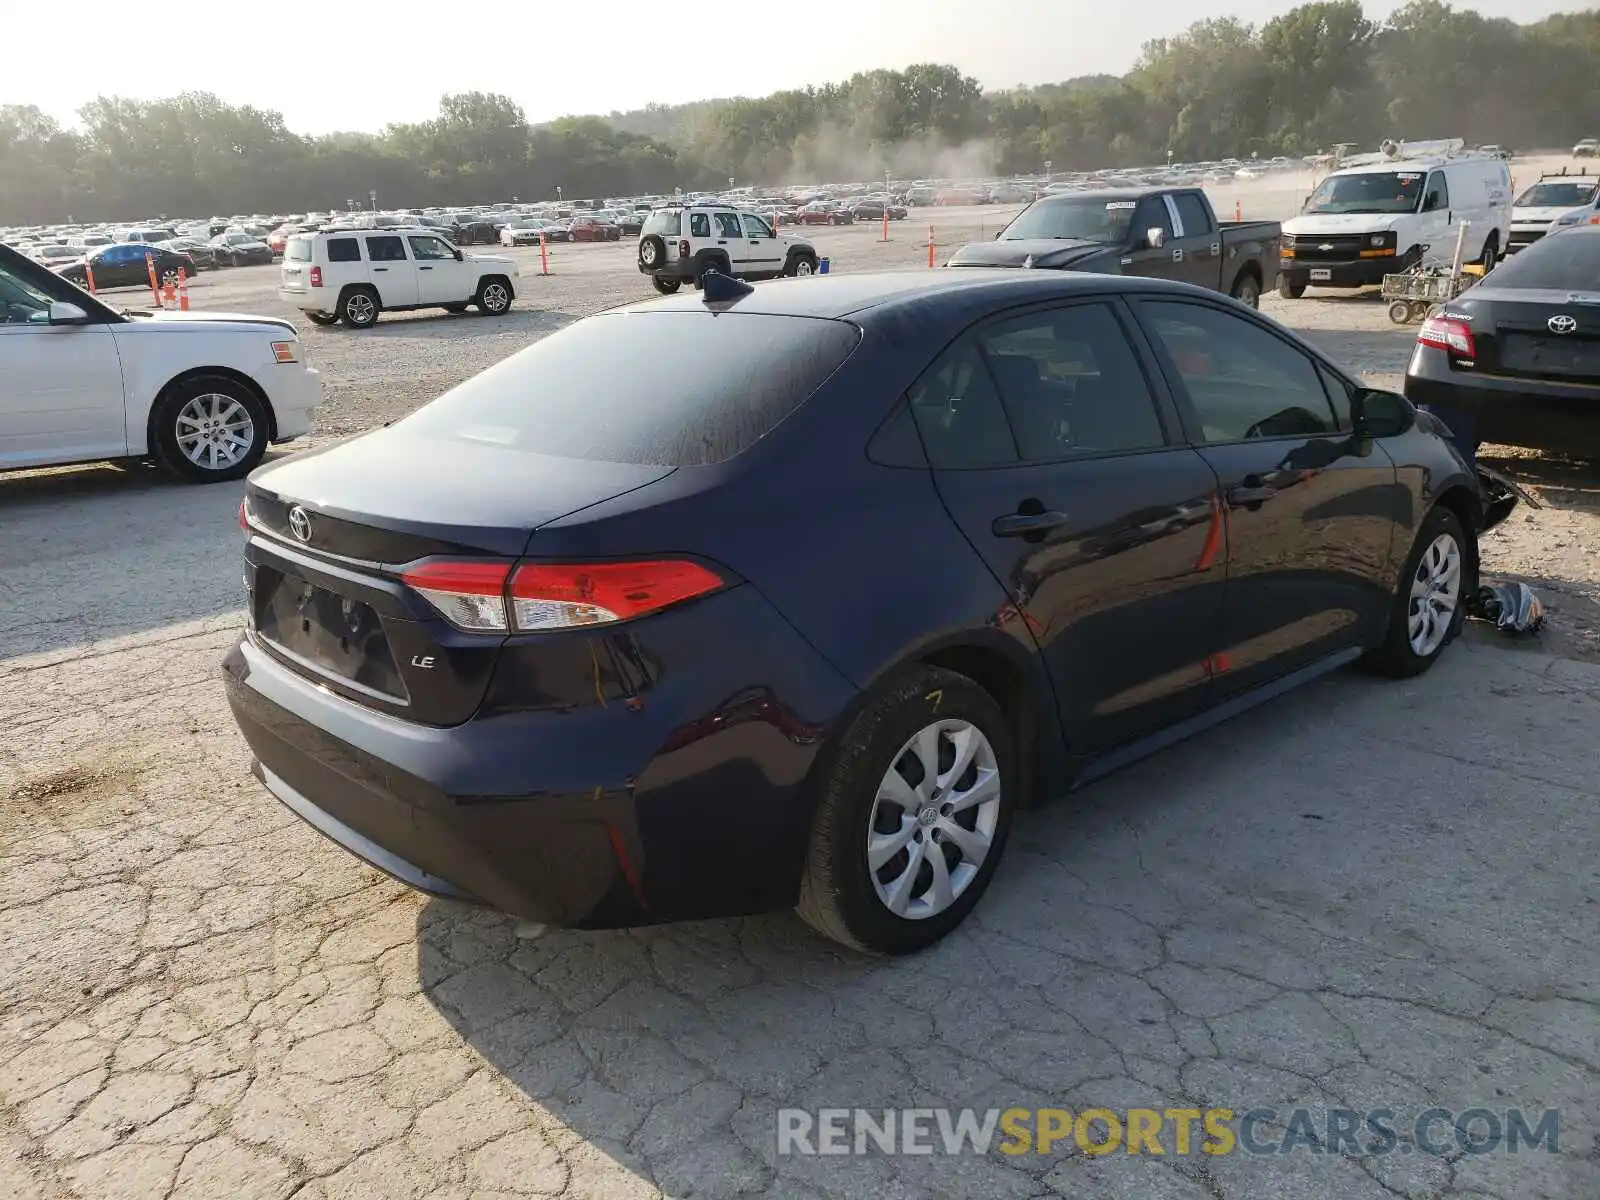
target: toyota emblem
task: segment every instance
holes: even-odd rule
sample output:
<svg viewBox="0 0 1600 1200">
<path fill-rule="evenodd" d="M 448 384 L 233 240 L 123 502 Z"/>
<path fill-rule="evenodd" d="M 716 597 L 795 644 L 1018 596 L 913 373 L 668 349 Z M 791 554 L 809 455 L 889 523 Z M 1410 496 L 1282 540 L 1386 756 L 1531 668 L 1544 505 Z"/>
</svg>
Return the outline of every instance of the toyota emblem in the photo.
<svg viewBox="0 0 1600 1200">
<path fill-rule="evenodd" d="M 1565 314 L 1559 314 L 1548 318 L 1547 327 L 1551 332 L 1563 335 L 1576 331 L 1577 325 L 1575 318 Z"/>
<path fill-rule="evenodd" d="M 303 507 L 295 505 L 288 511 L 288 522 L 291 533 L 301 542 L 309 542 L 311 534 L 311 524 L 309 515 Z"/>
</svg>

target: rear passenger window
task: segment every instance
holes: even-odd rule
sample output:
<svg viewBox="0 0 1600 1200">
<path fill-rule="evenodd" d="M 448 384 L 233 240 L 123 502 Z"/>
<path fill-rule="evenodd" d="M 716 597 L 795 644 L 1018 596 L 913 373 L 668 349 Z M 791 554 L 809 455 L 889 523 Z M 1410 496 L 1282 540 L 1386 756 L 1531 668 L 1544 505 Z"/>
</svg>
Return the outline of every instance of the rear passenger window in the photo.
<svg viewBox="0 0 1600 1200">
<path fill-rule="evenodd" d="M 397 236 L 374 236 L 367 239 L 368 259 L 373 262 L 382 262 L 405 261 L 406 257 L 402 239 Z"/>
<path fill-rule="evenodd" d="M 909 392 L 909 407 L 923 441 L 930 467 L 949 469 L 970 469 L 1008 465 L 1017 462 L 1017 450 L 998 394 L 974 342 L 965 337 L 936 360 Z"/>
<path fill-rule="evenodd" d="M 1053 461 L 1082 455 L 1143 450 L 1165 446 L 1165 438 L 1153 396 L 1120 322 L 1105 304 L 1089 304 L 1037 312 L 986 327 L 978 337 L 1024 461 Z"/>
<path fill-rule="evenodd" d="M 702 212 L 697 212 L 690 215 L 690 236 L 697 238 L 707 238 L 711 236 L 709 214 Z"/>
<path fill-rule="evenodd" d="M 1205 202 L 1193 192 L 1182 192 L 1174 195 L 1173 200 L 1181 223 L 1183 227 L 1182 237 L 1203 236 L 1211 230 L 1211 221 Z"/>
<path fill-rule="evenodd" d="M 355 238 L 333 238 L 328 240 L 326 244 L 328 262 L 360 262 L 359 240 Z"/>
</svg>

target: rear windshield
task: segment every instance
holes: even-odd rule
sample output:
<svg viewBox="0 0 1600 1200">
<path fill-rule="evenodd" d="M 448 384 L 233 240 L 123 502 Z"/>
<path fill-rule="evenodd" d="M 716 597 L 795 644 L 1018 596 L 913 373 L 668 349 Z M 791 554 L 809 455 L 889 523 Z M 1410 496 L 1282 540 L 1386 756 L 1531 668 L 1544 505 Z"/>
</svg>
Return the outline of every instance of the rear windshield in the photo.
<svg viewBox="0 0 1600 1200">
<path fill-rule="evenodd" d="M 857 327 L 840 321 L 780 315 L 659 311 L 602 315 L 579 322 L 540 341 L 425 406 L 395 426 L 418 436 L 478 441 L 539 454 L 588 460 L 663 466 L 702 466 L 724 461 L 749 448 L 793 412 L 848 358 L 860 339 Z"/>
<path fill-rule="evenodd" d="M 681 211 L 657 211 L 651 213 L 642 226 L 642 235 L 659 235 L 665 237 L 681 237 Z"/>
<path fill-rule="evenodd" d="M 1518 289 L 1553 289 L 1594 294 L 1600 291 L 1600 227 L 1581 226 L 1545 237 L 1505 260 L 1484 279 L 1482 286 Z"/>
<path fill-rule="evenodd" d="M 311 261 L 313 239 L 306 237 L 291 237 L 286 241 L 284 255 L 285 259 L 298 262 Z"/>
</svg>

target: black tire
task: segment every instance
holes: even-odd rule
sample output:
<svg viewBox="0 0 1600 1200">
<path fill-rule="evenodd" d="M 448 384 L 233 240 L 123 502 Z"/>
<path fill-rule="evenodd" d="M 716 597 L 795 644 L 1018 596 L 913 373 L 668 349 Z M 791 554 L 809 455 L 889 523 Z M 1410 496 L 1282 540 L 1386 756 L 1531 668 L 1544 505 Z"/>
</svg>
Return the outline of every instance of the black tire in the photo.
<svg viewBox="0 0 1600 1200">
<path fill-rule="evenodd" d="M 482 279 L 473 302 L 482 315 L 495 316 L 503 315 L 510 310 L 513 298 L 513 293 L 509 282 L 501 276 L 490 276 Z"/>
<path fill-rule="evenodd" d="M 261 461 L 267 447 L 269 425 L 266 407 L 250 387 L 228 376 L 195 376 L 170 386 L 162 393 L 153 409 L 151 421 L 151 446 L 160 463 L 175 475 L 190 482 L 211 483 L 236 480 L 246 475 Z M 237 458 L 213 468 L 206 464 L 210 455 L 203 441 L 186 448 L 179 439 L 195 437 L 191 404 L 226 415 L 227 424 L 237 431 L 238 419 L 226 405 L 207 397 L 222 397 L 237 404 L 249 418 L 249 444 Z M 192 448 L 198 457 L 189 456 Z"/>
<path fill-rule="evenodd" d="M 677 293 L 681 286 L 681 279 L 661 276 L 651 276 L 653 287 L 662 295 L 671 295 Z"/>
<path fill-rule="evenodd" d="M 904 954 L 926 948 L 956 928 L 979 901 L 1001 859 L 1015 806 L 1018 772 L 1012 731 L 997 701 L 971 679 L 948 670 L 924 667 L 907 671 L 890 682 L 859 712 L 822 770 L 797 912 L 815 930 L 840 943 L 883 954 Z M 918 920 L 897 915 L 879 897 L 868 859 L 868 843 L 879 787 L 909 741 L 932 722 L 953 719 L 968 722 L 984 735 L 993 751 L 1000 784 L 998 809 L 985 858 L 962 892 L 942 911 Z M 925 865 L 930 846 L 947 859 L 956 846 L 913 814 L 915 837 Z M 920 867 L 910 886 L 929 890 Z M 911 842 L 879 870 L 893 870 Z"/>
<path fill-rule="evenodd" d="M 377 293 L 371 287 L 351 287 L 340 297 L 338 317 L 350 329 L 365 329 L 375 325 L 381 313 L 381 306 Z"/>
<path fill-rule="evenodd" d="M 309 320 L 315 325 L 325 327 L 335 325 L 341 318 L 336 314 L 331 314 L 311 312 L 306 314 Z"/>
<path fill-rule="evenodd" d="M 726 260 L 718 257 L 706 256 L 699 261 L 696 268 L 694 286 L 698 288 L 702 287 L 705 274 L 711 271 L 716 271 L 729 276 L 733 274 L 730 263 Z"/>
<path fill-rule="evenodd" d="M 1432 509 L 1423 522 L 1400 575 L 1384 641 L 1363 658 L 1363 665 L 1375 673 L 1392 678 L 1407 678 L 1421 674 L 1430 668 L 1449 643 L 1459 634 L 1465 618 L 1467 599 L 1476 587 L 1476 554 L 1456 514 L 1442 504 Z M 1410 640 L 1409 623 L 1413 604 L 1411 590 L 1430 548 L 1443 536 L 1454 538 L 1460 564 L 1454 608 L 1442 639 L 1428 653 L 1419 654 Z"/>
<path fill-rule="evenodd" d="M 1260 283 L 1251 272 L 1245 271 L 1236 279 L 1230 292 L 1231 296 L 1251 308 L 1259 310 L 1260 304 Z"/>
<path fill-rule="evenodd" d="M 1293 280 L 1289 276 L 1280 275 L 1278 287 L 1280 297 L 1287 299 L 1299 299 L 1303 297 L 1307 289 L 1307 283 Z"/>
<path fill-rule="evenodd" d="M 1485 274 L 1494 269 L 1499 257 L 1497 235 L 1492 234 L 1486 242 L 1479 260 L 1479 264 L 1483 269 Z"/>
<path fill-rule="evenodd" d="M 784 275 L 790 277 L 807 276 L 816 274 L 818 269 L 818 261 L 814 254 L 807 252 L 797 252 L 790 255 L 785 265 Z"/>
<path fill-rule="evenodd" d="M 658 235 L 650 235 L 643 238 L 639 245 L 639 261 L 646 270 L 657 270 L 666 263 L 666 245 L 664 239 Z"/>
<path fill-rule="evenodd" d="M 463 314 L 468 310 L 469 304 L 465 302 L 460 302 L 443 305 L 444 311 L 453 314 Z"/>
</svg>

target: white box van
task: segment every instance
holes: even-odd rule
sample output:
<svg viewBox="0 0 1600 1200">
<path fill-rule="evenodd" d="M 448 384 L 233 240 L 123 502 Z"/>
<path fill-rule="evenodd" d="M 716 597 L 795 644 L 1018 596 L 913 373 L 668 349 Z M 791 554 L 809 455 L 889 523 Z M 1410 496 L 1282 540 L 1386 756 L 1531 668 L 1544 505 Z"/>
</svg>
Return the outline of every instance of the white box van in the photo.
<svg viewBox="0 0 1600 1200">
<path fill-rule="evenodd" d="M 354 329 L 374 325 L 381 312 L 436 307 L 458 313 L 475 304 L 485 315 L 501 315 L 510 309 L 519 269 L 510 257 L 465 254 L 436 230 L 419 226 L 375 229 L 336 228 L 294 235 L 286 239 L 279 291 L 281 300 L 305 312 L 313 323 L 326 326 L 341 320 Z"/>
<path fill-rule="evenodd" d="M 1386 274 L 1397 273 L 1420 261 L 1449 263 L 1461 224 L 1469 224 L 1464 258 L 1491 268 L 1509 246 L 1513 186 L 1507 162 L 1496 156 L 1447 154 L 1398 158 L 1381 155 L 1327 175 L 1308 200 L 1300 216 L 1284 223 L 1279 288 L 1286 298 L 1300 298 L 1308 286 L 1354 288 L 1380 284 Z"/>
</svg>

